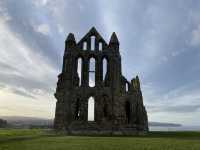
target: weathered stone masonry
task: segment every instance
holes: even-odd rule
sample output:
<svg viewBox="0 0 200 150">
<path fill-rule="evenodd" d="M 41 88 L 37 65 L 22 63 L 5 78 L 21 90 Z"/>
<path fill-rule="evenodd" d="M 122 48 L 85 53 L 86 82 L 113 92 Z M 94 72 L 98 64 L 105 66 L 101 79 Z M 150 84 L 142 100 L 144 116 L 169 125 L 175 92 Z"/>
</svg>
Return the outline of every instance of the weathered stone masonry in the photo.
<svg viewBox="0 0 200 150">
<path fill-rule="evenodd" d="M 129 82 L 122 74 L 121 67 L 121 57 L 119 51 L 119 42 L 115 33 L 112 34 L 109 44 L 104 40 L 94 27 L 77 43 L 73 34 L 69 34 L 65 42 L 65 50 L 63 58 L 63 65 L 61 74 L 58 77 L 57 87 L 55 95 L 57 100 L 54 124 L 54 128 L 57 130 L 63 130 L 70 134 L 117 134 L 130 135 L 135 133 L 148 131 L 148 122 L 147 113 L 143 104 L 143 99 L 138 75 Z M 92 121 L 89 121 L 88 115 L 89 99 L 92 99 L 94 104 L 94 116 Z"/>
</svg>

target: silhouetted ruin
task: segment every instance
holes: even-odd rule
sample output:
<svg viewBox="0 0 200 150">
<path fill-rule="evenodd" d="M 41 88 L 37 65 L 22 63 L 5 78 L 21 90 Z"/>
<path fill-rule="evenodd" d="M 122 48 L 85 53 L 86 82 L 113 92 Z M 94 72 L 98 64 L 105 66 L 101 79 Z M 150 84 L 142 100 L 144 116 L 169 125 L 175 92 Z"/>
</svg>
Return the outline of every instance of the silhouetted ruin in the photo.
<svg viewBox="0 0 200 150">
<path fill-rule="evenodd" d="M 77 43 L 73 34 L 69 34 L 65 42 L 65 50 L 63 60 L 63 65 L 61 74 L 59 74 L 55 96 L 57 100 L 54 124 L 54 128 L 57 130 L 63 130 L 70 134 L 81 134 L 86 135 L 90 134 L 131 135 L 140 132 L 148 132 L 148 122 L 147 113 L 143 104 L 143 99 L 138 76 L 129 82 L 122 74 L 121 67 L 121 58 L 119 50 L 119 42 L 115 33 L 112 34 L 109 44 L 104 40 L 94 27 Z"/>
</svg>

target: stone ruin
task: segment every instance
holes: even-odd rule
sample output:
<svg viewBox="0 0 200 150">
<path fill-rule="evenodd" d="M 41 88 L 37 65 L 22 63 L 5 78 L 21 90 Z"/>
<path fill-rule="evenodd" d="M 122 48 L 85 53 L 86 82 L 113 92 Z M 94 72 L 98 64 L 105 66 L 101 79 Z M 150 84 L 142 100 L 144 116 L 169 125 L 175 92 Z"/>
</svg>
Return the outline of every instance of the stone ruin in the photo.
<svg viewBox="0 0 200 150">
<path fill-rule="evenodd" d="M 54 129 L 59 130 L 63 130 L 68 134 L 72 134 L 87 135 L 92 134 L 121 135 L 130 135 L 148 132 L 148 122 L 147 113 L 143 104 L 143 99 L 138 75 L 129 82 L 122 74 L 121 62 L 121 58 L 119 50 L 119 42 L 115 33 L 112 34 L 109 45 L 101 36 L 94 27 L 77 43 L 73 34 L 69 34 L 65 42 L 65 49 L 63 59 L 62 71 L 58 76 L 57 88 L 56 91 L 55 96 L 57 100 L 54 124 Z"/>
</svg>

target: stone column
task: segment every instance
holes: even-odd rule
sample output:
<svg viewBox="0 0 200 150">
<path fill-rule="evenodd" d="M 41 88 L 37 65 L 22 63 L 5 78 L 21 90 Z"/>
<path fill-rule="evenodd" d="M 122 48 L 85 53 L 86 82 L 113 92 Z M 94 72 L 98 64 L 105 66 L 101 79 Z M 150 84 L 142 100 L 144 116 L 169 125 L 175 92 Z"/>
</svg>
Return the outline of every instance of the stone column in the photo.
<svg viewBox="0 0 200 150">
<path fill-rule="evenodd" d="M 83 69 L 82 67 L 83 74 L 82 83 L 83 87 L 87 87 L 89 84 L 89 80 L 88 82 L 89 78 L 89 71 L 88 73 L 89 65 L 89 60 L 87 59 L 83 59 Z"/>
</svg>

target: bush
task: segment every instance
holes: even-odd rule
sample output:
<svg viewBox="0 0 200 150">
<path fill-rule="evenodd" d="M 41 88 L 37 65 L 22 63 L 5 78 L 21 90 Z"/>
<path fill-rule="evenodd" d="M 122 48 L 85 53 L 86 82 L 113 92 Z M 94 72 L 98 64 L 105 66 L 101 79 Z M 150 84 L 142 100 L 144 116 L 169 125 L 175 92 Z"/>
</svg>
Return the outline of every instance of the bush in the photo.
<svg viewBox="0 0 200 150">
<path fill-rule="evenodd" d="M 0 128 L 4 128 L 8 126 L 6 125 L 8 125 L 6 120 L 0 119 Z"/>
</svg>

